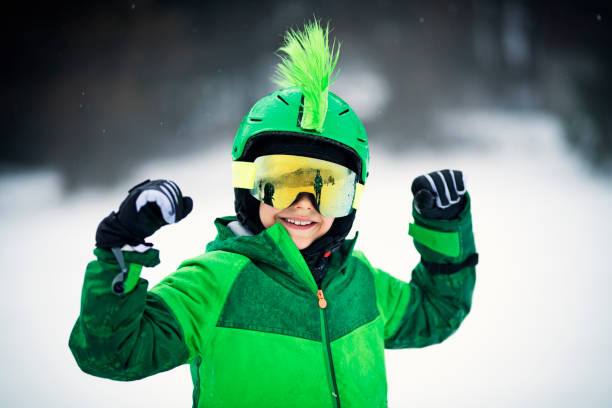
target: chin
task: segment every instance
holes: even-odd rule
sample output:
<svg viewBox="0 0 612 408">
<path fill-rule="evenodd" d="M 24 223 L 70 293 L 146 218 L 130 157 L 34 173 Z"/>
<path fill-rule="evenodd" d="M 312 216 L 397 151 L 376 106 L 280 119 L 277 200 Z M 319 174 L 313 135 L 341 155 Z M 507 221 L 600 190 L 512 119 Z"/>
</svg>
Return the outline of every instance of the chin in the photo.
<svg viewBox="0 0 612 408">
<path fill-rule="evenodd" d="M 297 248 L 300 250 L 302 250 L 306 248 L 310 245 L 310 243 L 306 244 L 304 244 L 296 243 Z"/>
<path fill-rule="evenodd" d="M 301 250 L 307 248 L 312 242 L 311 240 L 293 239 L 294 242 L 298 249 Z"/>
</svg>

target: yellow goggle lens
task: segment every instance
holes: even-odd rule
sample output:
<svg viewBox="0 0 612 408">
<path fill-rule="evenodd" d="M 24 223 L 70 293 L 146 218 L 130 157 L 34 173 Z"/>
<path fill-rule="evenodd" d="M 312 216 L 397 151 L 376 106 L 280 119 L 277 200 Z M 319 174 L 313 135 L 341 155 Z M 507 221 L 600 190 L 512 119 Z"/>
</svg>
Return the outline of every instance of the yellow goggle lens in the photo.
<svg viewBox="0 0 612 408">
<path fill-rule="evenodd" d="M 327 217 L 339 217 L 348 215 L 352 208 L 357 208 L 363 185 L 357 183 L 357 176 L 355 172 L 341 165 L 323 160 L 308 157 L 288 155 L 268 155 L 259 157 L 250 165 L 234 166 L 234 171 L 238 173 L 254 173 L 254 182 L 249 192 L 257 199 L 278 209 L 285 209 L 294 203 L 300 193 L 312 194 L 313 201 L 321 214 Z M 250 176 L 233 178 L 241 181 L 239 188 L 249 188 L 243 180 L 252 180 Z"/>
</svg>

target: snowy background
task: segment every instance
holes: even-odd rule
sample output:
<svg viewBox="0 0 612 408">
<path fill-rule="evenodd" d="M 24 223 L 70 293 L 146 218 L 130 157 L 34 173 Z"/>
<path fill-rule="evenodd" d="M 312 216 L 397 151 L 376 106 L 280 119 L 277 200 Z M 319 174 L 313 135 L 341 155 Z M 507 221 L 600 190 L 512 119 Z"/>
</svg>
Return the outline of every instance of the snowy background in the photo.
<svg viewBox="0 0 612 408">
<path fill-rule="evenodd" d="M 494 406 L 499 407 L 603 407 L 612 404 L 609 380 L 612 376 L 611 261 L 610 251 L 612 192 L 611 180 L 594 175 L 564 143 L 558 121 L 545 113 L 471 110 L 440 112 L 439 131 L 458 130 L 465 144 L 480 146 L 448 151 L 418 150 L 398 155 L 373 141 L 371 173 L 355 226 L 360 232 L 357 248 L 364 250 L 373 264 L 407 280 L 418 257 L 406 232 L 410 217 L 410 180 L 422 172 L 447 167 L 463 169 L 473 198 L 474 229 L 480 261 L 472 311 L 458 332 L 443 344 L 424 349 L 389 351 L 387 357 L 390 407 Z M 61 178 L 50 170 L 7 175 L 0 178 L 0 266 L 5 278 L 0 310 L 1 339 L 0 407 L 62 406 L 67 407 L 149 407 L 190 406 L 192 388 L 187 365 L 136 383 L 119 383 L 89 376 L 79 371 L 66 344 L 79 310 L 80 292 L 84 268 L 92 256 L 94 232 L 99 220 L 119 204 L 129 187 L 143 179 L 162 177 L 175 180 L 195 201 L 195 211 L 179 224 L 164 228 L 152 238 L 161 252 L 162 264 L 142 274 L 153 284 L 172 271 L 183 259 L 199 254 L 214 236 L 213 217 L 232 213 L 229 148 L 194 152 L 177 160 L 149 162 L 130 173 L 114 188 L 83 189 L 70 195 L 63 194 Z"/>
<path fill-rule="evenodd" d="M 251 3 L 144 0 L 81 2 L 13 3 L 5 11 L 8 49 L 3 80 L 0 163 L 0 267 L 5 285 L 0 301 L 0 407 L 191 407 L 192 385 L 187 365 L 141 381 L 122 383 L 96 378 L 80 372 L 68 348 L 68 337 L 78 314 L 85 265 L 92 259 L 96 224 L 121 202 L 131 186 L 149 177 L 174 179 L 195 202 L 194 212 L 181 223 L 162 229 L 151 238 L 161 253 L 162 265 L 142 272 L 152 286 L 187 258 L 200 254 L 215 234 L 213 218 L 233 213 L 229 152 L 236 127 L 252 103 L 274 89 L 270 81 L 282 32 L 314 16 L 331 21 L 335 35 L 342 43 L 339 80 L 331 88 L 354 108 L 368 131 L 372 156 L 369 179 L 353 230 L 361 231 L 357 245 L 375 265 L 406 281 L 419 258 L 407 234 L 413 177 L 441 168 L 463 169 L 471 195 L 476 246 L 480 256 L 472 311 L 457 333 L 439 346 L 387 352 L 389 407 L 608 407 L 612 405 L 612 297 L 608 295 L 612 282 L 612 125 L 610 103 L 612 96 L 612 4 L 605 0 L 591 2 L 503 0 L 463 0 L 439 2 L 367 0 L 261 0 L 255 8 Z"/>
</svg>

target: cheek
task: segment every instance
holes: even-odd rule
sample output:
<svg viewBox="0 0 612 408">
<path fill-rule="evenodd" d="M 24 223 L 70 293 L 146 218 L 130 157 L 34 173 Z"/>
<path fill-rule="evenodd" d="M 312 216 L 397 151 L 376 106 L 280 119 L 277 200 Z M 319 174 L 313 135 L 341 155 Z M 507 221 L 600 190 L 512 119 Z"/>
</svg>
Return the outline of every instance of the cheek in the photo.
<svg viewBox="0 0 612 408">
<path fill-rule="evenodd" d="M 330 229 L 335 219 L 336 218 L 330 217 L 323 217 L 323 220 L 321 224 L 321 230 L 322 235 L 328 232 Z"/>
<path fill-rule="evenodd" d="M 276 220 L 275 221 L 275 216 L 280 210 L 275 209 L 275 208 L 264 203 L 260 201 L 260 206 L 259 213 L 261 222 L 265 228 L 268 228 L 275 224 Z"/>
</svg>

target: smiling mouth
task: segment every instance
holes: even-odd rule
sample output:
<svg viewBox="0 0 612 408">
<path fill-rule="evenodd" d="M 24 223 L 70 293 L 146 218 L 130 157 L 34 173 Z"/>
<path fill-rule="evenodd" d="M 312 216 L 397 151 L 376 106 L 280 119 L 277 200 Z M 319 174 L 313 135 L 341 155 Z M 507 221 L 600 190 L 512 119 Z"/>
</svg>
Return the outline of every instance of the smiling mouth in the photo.
<svg viewBox="0 0 612 408">
<path fill-rule="evenodd" d="M 290 228 L 303 230 L 306 229 L 313 227 L 316 223 L 316 222 L 308 220 L 303 219 L 289 218 L 281 218 L 282 223 Z"/>
</svg>

